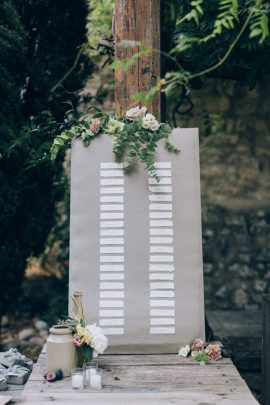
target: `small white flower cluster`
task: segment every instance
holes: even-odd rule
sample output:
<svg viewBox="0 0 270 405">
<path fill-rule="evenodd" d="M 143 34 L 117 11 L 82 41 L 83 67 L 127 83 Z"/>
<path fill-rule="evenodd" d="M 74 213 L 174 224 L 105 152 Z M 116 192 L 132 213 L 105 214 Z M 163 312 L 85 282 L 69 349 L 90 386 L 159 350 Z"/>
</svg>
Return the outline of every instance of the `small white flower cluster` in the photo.
<svg viewBox="0 0 270 405">
<path fill-rule="evenodd" d="M 93 356 L 97 358 L 98 354 L 103 354 L 106 349 L 107 349 L 108 343 L 108 338 L 103 334 L 102 329 L 94 324 L 90 325 L 87 325 L 87 328 L 91 336 L 91 347 L 94 349 Z"/>
<path fill-rule="evenodd" d="M 143 117 L 142 126 L 142 127 L 146 129 L 150 129 L 152 131 L 157 131 L 159 129 L 160 125 L 153 115 L 149 113 L 148 113 Z"/>
<path fill-rule="evenodd" d="M 185 346 L 181 348 L 180 348 L 178 353 L 180 357 L 187 357 L 190 352 L 191 349 L 189 345 L 187 345 Z"/>
<path fill-rule="evenodd" d="M 117 120 L 113 118 L 110 118 L 108 123 L 107 130 L 108 133 L 113 135 L 114 134 L 118 131 L 120 131 L 120 133 L 123 129 L 125 124 L 124 123 Z"/>
</svg>

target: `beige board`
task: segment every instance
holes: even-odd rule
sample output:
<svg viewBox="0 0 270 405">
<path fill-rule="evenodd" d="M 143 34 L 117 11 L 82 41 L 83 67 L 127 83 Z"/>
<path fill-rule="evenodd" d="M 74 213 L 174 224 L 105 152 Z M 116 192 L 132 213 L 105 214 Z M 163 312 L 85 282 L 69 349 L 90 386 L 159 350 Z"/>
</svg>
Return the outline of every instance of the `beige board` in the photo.
<svg viewBox="0 0 270 405">
<path fill-rule="evenodd" d="M 179 155 L 169 153 L 160 141 L 155 165 L 160 181 L 158 182 L 139 164 L 135 172 L 129 175 L 123 175 L 122 164 L 115 164 L 112 149 L 112 137 L 103 135 L 94 140 L 89 148 L 84 147 L 79 140 L 74 141 L 72 147 L 71 194 L 69 294 L 75 291 L 83 291 L 87 320 L 99 324 L 109 337 L 110 352 L 119 353 L 174 353 L 182 344 L 186 344 L 196 337 L 204 338 L 204 308 L 202 258 L 199 151 L 198 129 L 174 129 L 170 141 L 182 151 Z"/>
</svg>

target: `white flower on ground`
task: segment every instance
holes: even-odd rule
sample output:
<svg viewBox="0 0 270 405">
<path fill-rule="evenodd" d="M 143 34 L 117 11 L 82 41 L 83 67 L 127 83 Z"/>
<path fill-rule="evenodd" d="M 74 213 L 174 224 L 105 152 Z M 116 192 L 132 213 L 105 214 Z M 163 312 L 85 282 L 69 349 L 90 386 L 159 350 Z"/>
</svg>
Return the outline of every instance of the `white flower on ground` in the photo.
<svg viewBox="0 0 270 405">
<path fill-rule="evenodd" d="M 110 118 L 108 123 L 107 132 L 110 134 L 115 134 L 118 130 L 122 131 L 125 124 L 113 118 Z"/>
<path fill-rule="evenodd" d="M 102 329 L 94 324 L 90 325 L 87 325 L 87 329 L 90 334 L 92 339 L 90 344 L 93 349 L 98 353 L 96 354 L 103 354 L 106 349 L 107 349 L 108 343 L 108 338 L 103 334 Z"/>
<path fill-rule="evenodd" d="M 133 120 L 139 117 L 144 117 L 146 113 L 147 109 L 148 108 L 144 107 L 140 108 L 139 106 L 132 108 L 127 111 L 125 115 L 129 120 Z"/>
<path fill-rule="evenodd" d="M 148 113 L 148 115 L 147 113 L 143 119 L 142 124 L 142 126 L 143 128 L 152 130 L 153 131 L 157 131 L 159 129 L 160 125 L 153 115 Z"/>
<path fill-rule="evenodd" d="M 185 346 L 181 348 L 180 348 L 178 353 L 180 357 L 187 357 L 190 351 L 190 347 L 191 346 L 187 345 Z"/>
</svg>

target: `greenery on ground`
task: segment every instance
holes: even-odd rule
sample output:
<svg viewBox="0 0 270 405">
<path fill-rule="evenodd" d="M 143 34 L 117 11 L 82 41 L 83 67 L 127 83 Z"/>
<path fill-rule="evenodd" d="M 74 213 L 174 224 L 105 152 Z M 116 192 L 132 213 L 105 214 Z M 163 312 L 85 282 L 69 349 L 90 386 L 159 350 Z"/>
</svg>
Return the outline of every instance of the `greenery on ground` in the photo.
<svg viewBox="0 0 270 405">
<path fill-rule="evenodd" d="M 50 125 L 57 120 L 61 120 L 67 108 L 65 102 L 70 99 L 75 107 L 78 102 L 78 89 L 82 88 L 86 78 L 92 70 L 90 60 L 84 56 L 80 50 L 86 39 L 86 25 L 88 14 L 87 1 L 81 0 L 75 2 L 71 0 L 66 1 L 63 10 L 63 3 L 58 0 L 38 0 L 33 2 L 29 0 L 3 0 L 0 4 L 0 89 L 1 96 L 0 115 L 0 181 L 1 185 L 0 196 L 0 220 L 1 224 L 0 235 L 0 315 L 15 309 L 25 270 L 27 258 L 32 255 L 38 255 L 43 251 L 49 233 L 56 220 L 56 203 L 62 200 L 67 189 L 62 167 L 62 158 L 54 167 L 50 165 L 31 167 L 31 161 L 44 153 L 49 147 L 53 133 L 49 134 L 44 125 L 38 134 L 30 131 L 33 121 L 41 121 L 42 111 L 50 110 L 51 112 L 46 125 Z"/>
</svg>

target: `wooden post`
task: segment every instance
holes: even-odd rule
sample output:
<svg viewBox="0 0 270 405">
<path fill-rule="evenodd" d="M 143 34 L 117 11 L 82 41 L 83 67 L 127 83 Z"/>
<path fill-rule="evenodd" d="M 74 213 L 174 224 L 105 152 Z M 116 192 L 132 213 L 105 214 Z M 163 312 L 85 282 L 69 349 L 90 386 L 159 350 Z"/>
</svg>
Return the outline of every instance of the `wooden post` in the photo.
<svg viewBox="0 0 270 405">
<path fill-rule="evenodd" d="M 263 331 L 262 354 L 262 405 L 270 405 L 270 347 L 269 343 L 270 339 L 270 294 L 263 294 L 263 303 L 262 307 L 263 313 Z"/>
<path fill-rule="evenodd" d="M 122 40 L 129 40 L 140 41 L 141 43 L 154 50 L 160 49 L 160 0 L 116 0 L 115 5 L 115 15 L 114 19 L 115 27 L 115 58 L 122 60 L 130 58 L 134 53 L 138 52 L 138 46 L 130 47 L 124 47 L 121 43 Z M 139 104 L 138 101 L 134 101 L 131 96 L 138 92 L 148 91 L 155 85 L 157 77 L 160 77 L 160 56 L 158 52 L 152 51 L 148 55 L 136 59 L 134 64 L 126 74 L 121 69 L 116 69 L 115 76 L 115 108 L 116 114 L 121 115 L 128 109 Z M 160 120 L 160 94 L 158 94 L 154 101 L 148 106 L 148 110 L 154 114 Z"/>
</svg>

